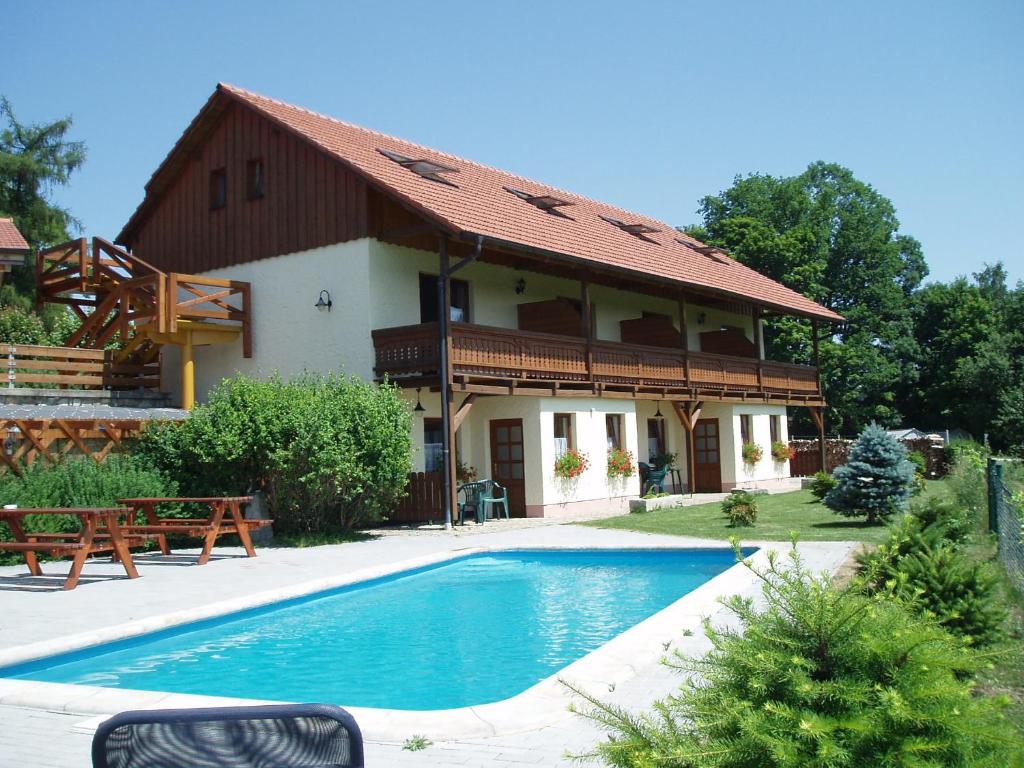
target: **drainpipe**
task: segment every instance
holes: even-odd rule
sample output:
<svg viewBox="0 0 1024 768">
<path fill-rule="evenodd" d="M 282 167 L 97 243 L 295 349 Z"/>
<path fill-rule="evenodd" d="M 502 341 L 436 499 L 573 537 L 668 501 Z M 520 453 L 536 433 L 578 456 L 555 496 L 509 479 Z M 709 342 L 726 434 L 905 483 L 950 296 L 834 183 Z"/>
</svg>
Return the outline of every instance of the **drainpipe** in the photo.
<svg viewBox="0 0 1024 768">
<path fill-rule="evenodd" d="M 449 532 L 452 528 L 452 513 L 453 499 L 458 490 L 452 485 L 454 455 L 451 431 L 451 398 L 450 365 L 448 351 L 450 317 L 449 313 L 448 288 L 451 275 L 479 258 L 484 240 L 482 235 L 476 235 L 476 246 L 473 253 L 459 261 L 453 266 L 449 266 L 446 235 L 441 234 L 439 248 L 440 267 L 437 285 L 440 398 L 441 396 L 442 432 L 443 485 L 442 502 L 444 506 L 445 530 Z"/>
</svg>

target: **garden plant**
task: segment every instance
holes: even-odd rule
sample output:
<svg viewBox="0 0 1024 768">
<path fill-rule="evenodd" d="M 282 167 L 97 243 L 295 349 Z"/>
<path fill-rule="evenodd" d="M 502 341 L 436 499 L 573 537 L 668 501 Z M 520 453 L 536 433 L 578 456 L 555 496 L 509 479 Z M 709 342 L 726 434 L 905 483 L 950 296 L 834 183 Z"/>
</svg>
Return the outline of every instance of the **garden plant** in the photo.
<svg viewBox="0 0 1024 768">
<path fill-rule="evenodd" d="M 728 518 L 730 527 L 741 527 L 752 526 L 756 522 L 758 511 L 757 502 L 754 495 L 746 491 L 738 490 L 731 493 L 723 500 L 721 506 L 723 514 Z"/>
<path fill-rule="evenodd" d="M 866 516 L 868 523 L 876 523 L 905 508 L 913 490 L 914 478 L 914 466 L 907 458 L 907 449 L 877 424 L 872 424 L 863 431 L 851 449 L 847 463 L 837 468 L 833 474 L 837 485 L 822 499 L 825 505 L 839 514 L 850 517 Z"/>
</svg>

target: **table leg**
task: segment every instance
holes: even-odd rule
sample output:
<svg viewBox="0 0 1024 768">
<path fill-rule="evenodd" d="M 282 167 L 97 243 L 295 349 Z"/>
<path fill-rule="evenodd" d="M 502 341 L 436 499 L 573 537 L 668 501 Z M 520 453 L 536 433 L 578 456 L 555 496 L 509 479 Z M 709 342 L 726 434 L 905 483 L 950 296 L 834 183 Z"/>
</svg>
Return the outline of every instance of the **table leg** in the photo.
<svg viewBox="0 0 1024 768">
<path fill-rule="evenodd" d="M 234 500 L 229 503 L 230 511 L 242 544 L 246 551 L 248 557 L 255 557 L 256 553 L 251 538 L 249 530 L 245 522 L 241 509 L 241 502 Z"/>
<path fill-rule="evenodd" d="M 211 507 L 213 511 L 210 521 L 211 529 L 206 535 L 202 552 L 197 562 L 198 565 L 202 565 L 208 562 L 212 553 L 212 548 L 216 539 L 219 535 L 225 512 L 226 503 L 222 501 L 216 501 L 211 503 Z"/>
<path fill-rule="evenodd" d="M 6 520 L 6 521 L 16 541 L 23 543 L 27 543 L 28 539 L 21 525 L 21 521 L 13 517 Z M 38 562 L 35 552 L 25 551 L 22 554 L 26 564 L 29 569 L 31 574 L 35 576 L 42 576 L 43 574 Z"/>
<path fill-rule="evenodd" d="M 145 503 L 142 505 L 144 514 L 149 525 L 159 525 L 159 519 L 155 512 L 155 503 Z M 171 555 L 166 535 L 158 533 L 157 540 L 160 550 L 163 555 Z"/>
<path fill-rule="evenodd" d="M 82 547 L 76 552 L 63 589 L 72 590 L 77 586 L 85 561 L 92 550 L 92 545 L 96 531 L 97 522 L 95 517 L 87 515 L 83 521 L 83 532 L 81 540 Z"/>
<path fill-rule="evenodd" d="M 139 575 L 132 559 L 129 548 L 123 537 L 116 513 L 105 515 L 106 526 L 109 534 L 116 559 L 120 561 L 124 568 L 130 579 L 138 578 Z"/>
</svg>

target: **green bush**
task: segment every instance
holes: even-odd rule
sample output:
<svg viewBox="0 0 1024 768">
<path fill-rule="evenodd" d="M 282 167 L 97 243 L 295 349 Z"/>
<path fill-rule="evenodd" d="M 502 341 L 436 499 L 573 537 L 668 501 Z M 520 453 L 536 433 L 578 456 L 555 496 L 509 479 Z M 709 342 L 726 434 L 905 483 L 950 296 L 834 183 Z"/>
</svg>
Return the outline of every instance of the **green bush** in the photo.
<svg viewBox="0 0 1024 768">
<path fill-rule="evenodd" d="M 984 665 L 979 655 L 933 624 L 908 612 L 902 605 L 836 588 L 829 579 L 806 572 L 794 552 L 787 567 L 772 558 L 763 578 L 764 609 L 736 596 L 725 604 L 742 625 L 742 630 L 705 627 L 713 649 L 700 659 L 690 660 L 677 653 L 671 665 L 692 674 L 675 695 L 656 704 L 653 713 L 640 716 L 577 691 L 589 704 L 585 713 L 611 734 L 595 750 L 607 764 L 624 768 L 653 768 L 657 766 L 733 768 L 862 768 L 869 765 L 896 768 L 1002 766 L 1018 764 L 1017 735 L 1002 713 L 1004 702 L 976 695 L 969 677 Z"/>
<path fill-rule="evenodd" d="M 987 486 L 986 467 L 989 451 L 982 445 L 973 441 L 961 440 L 952 442 L 947 449 L 947 454 L 950 468 L 947 478 L 947 486 L 957 502 L 974 516 L 980 515 L 987 507 Z"/>
<path fill-rule="evenodd" d="M 817 499 L 821 500 L 836 486 L 837 482 L 832 475 L 823 471 L 818 471 L 813 475 L 810 487 L 811 492 Z"/>
<path fill-rule="evenodd" d="M 192 493 L 239 494 L 258 488 L 265 490 L 277 531 L 288 534 L 352 527 L 384 517 L 403 494 L 411 467 L 410 412 L 393 386 L 377 386 L 338 376 L 305 375 L 285 384 L 280 379 L 257 380 L 239 375 L 225 381 L 213 392 L 207 404 L 198 406 L 187 421 L 148 429 L 138 443 L 138 452 Z"/>
<path fill-rule="evenodd" d="M 856 583 L 865 593 L 897 599 L 928 618 L 932 618 L 948 630 L 978 645 L 989 644 L 1000 638 L 1006 614 L 1001 602 L 999 575 L 992 564 L 971 561 L 960 548 L 969 531 L 951 505 L 936 503 L 921 506 L 914 514 L 906 516 L 892 531 L 888 540 L 870 552 L 858 555 L 859 576 Z"/>
<path fill-rule="evenodd" d="M 865 428 L 851 449 L 847 463 L 837 468 L 832 475 L 838 483 L 823 499 L 823 503 L 838 514 L 846 516 L 866 516 L 868 523 L 874 523 L 904 508 L 911 496 L 914 477 L 914 466 L 908 461 L 906 448 L 876 423 Z"/>
<path fill-rule="evenodd" d="M 77 507 L 116 506 L 119 498 L 177 495 L 177 485 L 135 457 L 115 454 L 107 457 L 105 463 L 97 465 L 92 459 L 85 457 L 70 457 L 54 465 L 39 460 L 23 468 L 20 477 L 10 473 L 0 476 L 0 504 L 16 504 L 20 507 Z M 80 528 L 80 520 L 76 517 L 59 515 L 31 516 L 25 517 L 25 529 L 30 532 L 73 532 Z"/>
<path fill-rule="evenodd" d="M 752 526 L 756 521 L 758 510 L 756 498 L 745 490 L 731 492 L 722 502 L 721 508 L 723 513 L 729 520 L 731 527 L 741 527 Z"/>
<path fill-rule="evenodd" d="M 911 506 L 911 514 L 919 522 L 922 529 L 930 532 L 936 538 L 958 546 L 964 543 L 976 525 L 974 519 L 956 502 L 938 496 L 934 496 L 922 501 L 915 501 Z"/>
</svg>

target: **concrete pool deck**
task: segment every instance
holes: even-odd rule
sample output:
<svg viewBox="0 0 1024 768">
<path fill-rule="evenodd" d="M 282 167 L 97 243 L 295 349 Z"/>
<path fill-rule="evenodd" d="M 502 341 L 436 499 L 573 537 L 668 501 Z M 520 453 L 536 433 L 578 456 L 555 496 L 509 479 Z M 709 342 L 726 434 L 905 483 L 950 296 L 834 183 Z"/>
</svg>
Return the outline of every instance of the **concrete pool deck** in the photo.
<svg viewBox="0 0 1024 768">
<path fill-rule="evenodd" d="M 304 549 L 263 549 L 255 560 L 237 556 L 240 550 L 221 549 L 223 557 L 203 567 L 189 566 L 187 558 L 140 557 L 140 580 L 115 579 L 117 568 L 104 563 L 89 563 L 82 586 L 71 592 L 33 593 L 39 580 L 14 565 L 0 568 L 0 660 L 5 663 L 124 636 L 127 624 L 149 629 L 197 617 L 196 610 L 220 613 L 226 607 L 276 599 L 447 557 L 468 550 L 547 547 L 642 548 L 724 546 L 721 542 L 565 525 L 517 528 L 491 524 L 476 532 L 392 535 L 364 542 Z M 495 764 L 506 754 L 505 765 L 557 764 L 566 750 L 583 751 L 601 737 L 594 725 L 567 712 L 571 694 L 553 678 L 506 702 L 445 712 L 412 713 L 351 709 L 368 736 L 368 758 L 388 754 L 387 764 L 448 765 Z M 758 588 L 745 569 L 731 569 L 558 674 L 609 701 L 630 708 L 646 707 L 678 686 L 678 676 L 658 663 L 667 648 L 695 655 L 708 647 L 700 627 L 701 617 L 724 618 L 714 599 L 721 594 L 757 594 Z M 28 731 L 8 727 L 0 738 L 0 764 L 17 755 L 24 765 L 72 764 L 56 757 L 59 750 L 78 749 L 77 764 L 87 764 L 89 719 L 125 708 L 124 691 L 0 679 L 0 715 L 6 723 L 22 722 Z M 799 545 L 808 568 L 833 571 L 844 561 L 854 544 L 837 542 L 810 542 Z M 403 752 L 398 744 L 416 734 L 432 739 L 435 745 L 420 752 Z M 178 706 L 184 699 L 179 695 L 154 693 L 144 704 L 148 706 Z M 52 726 L 49 736 L 33 744 L 28 730 Z M 785 551 L 788 543 L 744 541 L 750 545 Z M 64 565 L 53 563 L 43 568 L 56 575 Z"/>
</svg>

